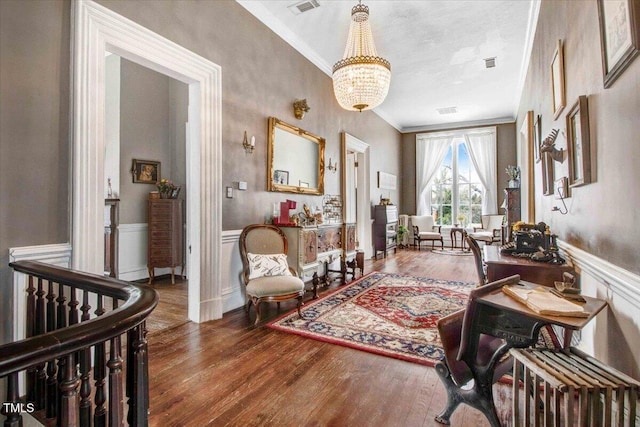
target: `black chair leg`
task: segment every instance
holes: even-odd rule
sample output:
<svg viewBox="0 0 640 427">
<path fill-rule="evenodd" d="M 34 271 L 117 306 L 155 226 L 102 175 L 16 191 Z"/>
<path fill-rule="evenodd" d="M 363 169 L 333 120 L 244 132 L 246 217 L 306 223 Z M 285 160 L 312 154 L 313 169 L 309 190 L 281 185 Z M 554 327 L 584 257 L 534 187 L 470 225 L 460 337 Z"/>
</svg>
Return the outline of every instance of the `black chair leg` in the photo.
<svg viewBox="0 0 640 427">
<path fill-rule="evenodd" d="M 445 387 L 447 394 L 447 404 L 444 410 L 440 414 L 435 417 L 435 421 L 441 424 L 450 425 L 450 418 L 455 410 L 463 400 L 463 399 L 459 392 L 460 390 L 458 386 L 453 381 L 450 374 L 449 369 L 445 361 L 444 360 L 437 363 L 435 367 L 436 372 Z"/>
</svg>

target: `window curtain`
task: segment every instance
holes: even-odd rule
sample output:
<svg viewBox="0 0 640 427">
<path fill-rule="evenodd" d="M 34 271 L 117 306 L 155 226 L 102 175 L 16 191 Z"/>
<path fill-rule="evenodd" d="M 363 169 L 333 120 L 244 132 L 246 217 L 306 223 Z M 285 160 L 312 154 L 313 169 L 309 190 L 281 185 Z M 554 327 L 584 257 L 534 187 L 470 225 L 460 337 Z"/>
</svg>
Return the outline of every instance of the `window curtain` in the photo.
<svg viewBox="0 0 640 427">
<path fill-rule="evenodd" d="M 497 214 L 497 197 L 498 199 L 496 179 L 497 175 L 496 156 L 497 156 L 496 129 L 492 128 L 491 130 L 480 132 L 470 132 L 464 134 L 465 142 L 470 157 L 474 167 L 484 188 L 483 195 L 482 214 Z"/>
<path fill-rule="evenodd" d="M 416 191 L 417 215 L 431 215 L 431 197 L 430 192 L 431 188 L 431 184 L 445 157 L 455 135 L 436 135 L 432 136 L 420 135 L 416 139 Z"/>
</svg>

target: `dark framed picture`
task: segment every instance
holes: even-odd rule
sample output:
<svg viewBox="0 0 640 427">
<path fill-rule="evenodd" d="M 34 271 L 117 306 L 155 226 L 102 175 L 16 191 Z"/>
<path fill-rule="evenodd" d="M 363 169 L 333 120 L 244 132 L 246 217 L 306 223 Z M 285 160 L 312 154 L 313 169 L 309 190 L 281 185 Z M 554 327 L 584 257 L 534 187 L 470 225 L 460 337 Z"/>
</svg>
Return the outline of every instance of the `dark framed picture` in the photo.
<svg viewBox="0 0 640 427">
<path fill-rule="evenodd" d="M 541 154 L 542 175 L 542 179 L 543 195 L 554 195 L 554 177 L 553 160 L 551 157 L 550 153 L 546 152 Z"/>
<path fill-rule="evenodd" d="M 587 97 L 583 95 L 578 100 L 573 106 L 566 117 L 567 137 L 567 144 L 569 164 L 569 186 L 574 187 L 586 184 L 591 182 L 590 157 L 590 137 L 589 126 L 588 103 Z"/>
<path fill-rule="evenodd" d="M 160 168 L 161 164 L 159 161 L 142 160 L 138 159 L 133 159 L 132 170 L 131 170 L 133 177 L 133 183 L 156 184 L 161 178 Z"/>
<path fill-rule="evenodd" d="M 640 3 L 636 0 L 598 0 L 598 9 L 603 67 L 603 74 L 604 88 L 610 87 L 640 52 Z"/>
<path fill-rule="evenodd" d="M 274 170 L 274 175 L 273 179 L 276 184 L 285 185 L 289 185 L 289 172 L 284 170 Z"/>
<path fill-rule="evenodd" d="M 551 64 L 551 73 L 552 107 L 555 120 L 560 114 L 566 105 L 565 94 L 565 81 L 564 70 L 563 47 L 562 40 L 558 40 L 556 50 L 555 50 Z"/>
<path fill-rule="evenodd" d="M 534 157 L 537 164 L 541 161 L 540 151 L 540 147 L 542 142 L 541 115 L 537 115 L 534 125 Z"/>
</svg>

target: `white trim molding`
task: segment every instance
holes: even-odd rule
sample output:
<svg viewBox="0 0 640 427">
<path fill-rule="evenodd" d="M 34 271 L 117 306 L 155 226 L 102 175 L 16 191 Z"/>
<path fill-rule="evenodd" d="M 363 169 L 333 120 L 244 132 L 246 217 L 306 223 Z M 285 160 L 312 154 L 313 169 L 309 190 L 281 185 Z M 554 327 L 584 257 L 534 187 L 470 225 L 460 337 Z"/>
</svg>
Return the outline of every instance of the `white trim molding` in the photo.
<svg viewBox="0 0 640 427">
<path fill-rule="evenodd" d="M 222 317 L 220 263 L 222 222 L 221 131 L 221 67 L 208 60 L 116 13 L 90 0 L 74 0 L 72 4 L 72 179 L 72 267 L 77 270 L 101 274 L 103 270 L 103 238 L 105 123 L 105 53 L 110 52 L 189 85 L 189 112 L 187 152 L 187 191 L 190 196 L 187 212 L 188 233 L 187 240 L 191 250 L 189 258 L 189 320 L 200 322 Z"/>
<path fill-rule="evenodd" d="M 563 241 L 558 241 L 558 245 L 570 258 L 579 271 L 587 273 L 597 280 L 610 291 L 619 295 L 634 305 L 640 310 L 640 276 L 613 264 Z"/>
<path fill-rule="evenodd" d="M 223 309 L 224 313 L 245 305 L 246 300 L 244 286 L 241 280 L 240 276 L 242 269 L 242 263 L 239 250 L 239 240 L 242 230 L 230 230 L 222 232 L 222 276 L 223 280 L 222 289 L 222 299 Z"/>
</svg>

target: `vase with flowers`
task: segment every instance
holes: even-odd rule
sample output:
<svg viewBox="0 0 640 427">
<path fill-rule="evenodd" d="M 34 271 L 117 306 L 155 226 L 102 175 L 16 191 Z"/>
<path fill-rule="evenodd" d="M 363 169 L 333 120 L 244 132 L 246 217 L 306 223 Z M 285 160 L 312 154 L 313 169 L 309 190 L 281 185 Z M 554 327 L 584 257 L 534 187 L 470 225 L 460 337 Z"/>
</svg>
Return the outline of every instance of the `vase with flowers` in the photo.
<svg viewBox="0 0 640 427">
<path fill-rule="evenodd" d="M 180 188 L 174 184 L 171 180 L 163 179 L 156 184 L 160 195 L 160 198 L 165 199 L 177 198 L 177 190 Z"/>
<path fill-rule="evenodd" d="M 517 166 L 509 165 L 505 170 L 510 179 L 509 179 L 508 183 L 508 187 L 511 188 L 518 188 L 520 187 L 520 183 L 519 179 L 520 175 L 520 168 Z"/>
</svg>

